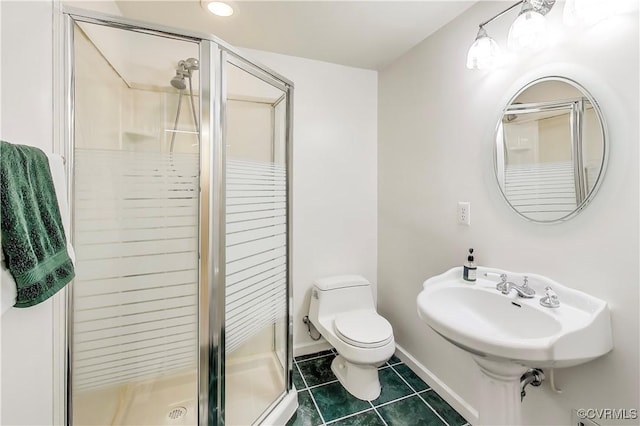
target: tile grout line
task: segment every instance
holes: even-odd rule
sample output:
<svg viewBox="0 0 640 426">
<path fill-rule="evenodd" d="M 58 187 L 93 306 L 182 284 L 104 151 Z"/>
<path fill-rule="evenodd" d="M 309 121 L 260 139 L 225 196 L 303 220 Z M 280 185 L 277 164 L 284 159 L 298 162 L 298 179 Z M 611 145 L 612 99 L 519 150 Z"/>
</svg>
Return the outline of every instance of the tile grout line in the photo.
<svg viewBox="0 0 640 426">
<path fill-rule="evenodd" d="M 321 358 L 333 355 L 336 355 L 332 352 L 330 352 L 322 355 L 319 355 L 308 358 L 306 358 L 302 360 L 295 360 L 295 358 L 294 357 L 294 362 L 300 363 L 298 362 L 304 362 Z"/>
<path fill-rule="evenodd" d="M 392 365 L 388 365 L 380 370 L 390 368 L 408 387 L 412 392 L 404 396 L 378 405 L 379 406 L 374 406 L 372 402 L 369 401 L 374 409 L 392 404 L 393 403 L 399 402 L 405 399 L 407 399 L 413 396 L 419 395 L 419 392 L 411 386 L 397 370 L 392 366 L 401 364 L 401 362 Z M 430 386 L 428 389 L 420 392 L 424 392 L 431 389 Z"/>
<path fill-rule="evenodd" d="M 301 379 L 302 379 L 304 387 L 302 387 L 304 388 L 297 391 L 300 391 L 308 389 L 308 386 L 296 361 L 294 359 L 294 365 L 296 368 Z"/>
<path fill-rule="evenodd" d="M 335 380 L 333 380 L 319 384 L 311 386 L 309 386 L 305 389 L 315 389 L 326 385 L 335 383 L 339 382 L 337 379 Z"/>
<path fill-rule="evenodd" d="M 390 366 L 393 370 L 411 389 L 415 391 L 415 395 L 417 395 L 435 414 L 446 424 L 444 425 L 450 426 L 446 420 L 419 394 L 429 391 L 430 391 L 434 392 L 432 388 L 428 385 L 428 389 L 419 392 L 413 388 L 397 370 L 391 366 Z M 396 364 L 394 365 L 400 365 L 398 364 L 400 363 Z"/>
<path fill-rule="evenodd" d="M 367 412 L 372 408 L 374 411 L 382 421 L 385 426 L 389 426 L 373 405 L 371 401 L 366 401 L 370 403 L 370 408 L 354 413 L 326 422 L 318 407 L 312 392 L 311 389 L 315 389 L 326 385 L 339 382 L 339 380 L 334 380 L 316 385 L 309 386 L 300 369 L 298 363 L 294 357 L 294 362 L 306 386 L 305 390 L 308 390 L 317 411 L 321 418 L 323 426 L 329 425 L 348 418 Z M 301 362 L 323 358 L 332 355 L 336 356 L 335 350 L 331 349 L 331 353 L 311 358 L 301 360 Z M 392 366 L 389 364 L 383 368 L 388 368 Z M 399 362 L 393 365 L 401 364 Z"/>
<path fill-rule="evenodd" d="M 369 401 L 369 402 L 372 407 L 374 411 L 383 423 L 385 426 L 389 426 L 388 425 L 384 419 L 378 411 L 371 401 Z"/>
<path fill-rule="evenodd" d="M 321 412 L 314 396 L 311 390 L 340 381 L 334 380 L 311 386 L 310 387 L 298 363 L 324 358 L 329 356 L 336 355 L 332 348 L 330 352 L 302 360 L 293 360 L 296 367 L 305 386 L 301 391 L 305 390 L 308 391 L 317 413 L 320 417 L 322 426 L 331 425 L 338 422 L 358 415 L 367 412 L 372 409 L 385 426 L 389 426 L 378 410 L 378 408 L 393 404 L 417 395 L 420 400 L 447 426 L 450 426 L 448 422 L 423 398 L 421 394 L 433 390 L 426 382 L 427 388 L 421 391 L 417 391 L 394 367 L 403 364 L 401 360 L 393 364 L 388 363 L 378 371 L 391 367 L 392 371 L 408 386 L 412 393 L 403 397 L 375 406 L 372 401 L 367 401 L 371 407 L 327 422 Z"/>
<path fill-rule="evenodd" d="M 421 395 L 418 395 L 418 396 L 434 413 L 443 421 L 446 426 L 450 426 L 446 420 L 427 402 Z"/>
<path fill-rule="evenodd" d="M 399 398 L 380 404 L 376 406 L 374 406 L 374 408 L 378 408 L 387 406 L 404 400 L 417 395 L 418 394 L 414 392 Z"/>
<path fill-rule="evenodd" d="M 311 392 L 311 389 L 307 383 L 307 379 L 304 378 L 304 374 L 302 374 L 302 369 L 301 371 L 297 361 L 294 358 L 293 362 L 298 370 L 298 373 L 300 373 L 300 377 L 305 386 L 305 388 L 301 390 L 306 390 L 311 398 L 311 402 L 313 402 L 313 406 L 315 407 L 316 411 L 320 417 L 320 421 L 322 426 L 325 426 L 326 424 L 323 417 L 317 402 L 313 395 L 313 392 Z"/>
<path fill-rule="evenodd" d="M 411 390 L 413 390 L 415 394 L 416 394 L 420 393 L 406 380 L 405 379 L 394 367 L 395 366 L 390 366 L 394 372 L 398 375 L 405 384 L 407 384 Z M 423 381 L 423 383 L 429 387 L 423 391 L 430 390 L 431 390 L 431 387 Z M 398 365 L 400 364 L 396 364 L 394 365 Z"/>
<path fill-rule="evenodd" d="M 323 426 L 327 425 L 322 414 L 318 406 L 314 396 L 309 387 L 305 378 L 295 360 L 294 361 L 302 379 L 310 396 L 316 410 L 321 420 L 321 425 Z"/>
<path fill-rule="evenodd" d="M 341 421 L 370 411 L 371 408 L 367 408 L 367 409 L 356 412 L 345 416 L 334 419 L 327 423 L 329 426 L 339 421 Z"/>
</svg>

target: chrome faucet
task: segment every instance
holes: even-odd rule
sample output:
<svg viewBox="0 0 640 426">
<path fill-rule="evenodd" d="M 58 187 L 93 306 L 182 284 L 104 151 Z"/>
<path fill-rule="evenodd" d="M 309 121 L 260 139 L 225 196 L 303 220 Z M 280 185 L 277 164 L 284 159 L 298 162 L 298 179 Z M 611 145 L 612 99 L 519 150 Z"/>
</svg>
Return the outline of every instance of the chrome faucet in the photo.
<svg viewBox="0 0 640 426">
<path fill-rule="evenodd" d="M 496 289 L 501 292 L 505 294 L 509 293 L 508 292 L 507 288 L 514 283 L 510 282 L 507 282 L 507 275 L 503 273 L 504 274 L 500 274 L 501 282 L 496 285 Z M 489 273 L 485 273 L 485 277 L 489 275 Z"/>
<path fill-rule="evenodd" d="M 532 288 L 528 286 L 528 277 L 524 276 L 523 284 L 520 286 L 512 282 L 507 282 L 507 278 L 505 274 L 502 274 L 501 277 L 502 281 L 496 285 L 496 289 L 502 292 L 502 294 L 507 295 L 509 294 L 511 290 L 515 290 L 519 297 L 528 298 L 532 298 L 535 296 L 535 292 Z"/>
<path fill-rule="evenodd" d="M 548 286 L 544 289 L 546 290 L 546 295 L 540 299 L 540 304 L 545 307 L 550 308 L 556 308 L 560 306 L 559 298 L 550 286 Z"/>
</svg>

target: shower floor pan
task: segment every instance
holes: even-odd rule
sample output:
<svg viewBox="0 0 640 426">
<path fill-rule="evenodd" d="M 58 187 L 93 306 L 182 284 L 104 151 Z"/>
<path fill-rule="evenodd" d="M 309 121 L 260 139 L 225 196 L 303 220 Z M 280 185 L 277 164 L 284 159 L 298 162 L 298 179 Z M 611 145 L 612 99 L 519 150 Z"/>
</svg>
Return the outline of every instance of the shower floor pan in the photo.
<svg viewBox="0 0 640 426">
<path fill-rule="evenodd" d="M 77 426 L 102 425 L 122 426 L 145 425 L 154 426 L 197 425 L 196 370 L 189 370 L 182 373 L 151 380 L 87 391 L 78 394 L 73 400 L 74 419 L 73 424 Z M 232 426 L 249 425 L 281 394 L 284 384 L 282 368 L 274 355 L 270 353 L 261 355 L 232 359 L 226 363 L 225 393 L 226 397 L 225 403 L 226 425 Z"/>
<path fill-rule="evenodd" d="M 156 379 L 94 390 L 81 393 L 74 398 L 74 425 L 152 425 L 156 426 L 197 425 L 196 370 L 194 369 L 177 374 Z"/>
</svg>

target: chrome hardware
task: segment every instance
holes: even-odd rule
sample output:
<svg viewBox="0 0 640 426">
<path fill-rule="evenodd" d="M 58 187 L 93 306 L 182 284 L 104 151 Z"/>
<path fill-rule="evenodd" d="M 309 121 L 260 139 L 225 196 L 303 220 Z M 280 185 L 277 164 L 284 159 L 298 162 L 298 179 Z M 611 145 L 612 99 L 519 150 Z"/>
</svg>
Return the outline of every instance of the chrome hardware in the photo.
<svg viewBox="0 0 640 426">
<path fill-rule="evenodd" d="M 532 288 L 527 285 L 519 286 L 511 282 L 506 283 L 506 288 L 501 292 L 506 295 L 512 290 L 515 290 L 519 297 L 526 298 L 532 298 L 535 296 L 535 292 Z"/>
<path fill-rule="evenodd" d="M 504 274 L 500 274 L 500 276 L 501 282 L 496 285 L 496 289 L 504 293 L 508 286 L 508 284 L 512 284 L 509 282 L 507 282 L 507 275 L 503 273 Z M 485 276 L 489 275 L 485 272 Z"/>
<path fill-rule="evenodd" d="M 311 326 L 312 324 L 308 316 L 309 315 L 305 316 L 304 316 L 302 320 L 305 325 L 307 325 L 308 333 L 309 337 L 313 340 L 315 341 L 319 340 L 322 336 L 320 332 L 318 330 L 318 336 L 316 337 L 313 336 L 311 330 Z"/>
<path fill-rule="evenodd" d="M 508 295 L 512 289 L 515 290 L 518 296 L 524 298 L 532 298 L 535 296 L 535 292 L 532 288 L 528 286 L 528 281 L 526 278 L 522 286 L 520 286 L 512 282 L 499 283 L 496 288 L 504 294 L 504 295 Z"/>
<path fill-rule="evenodd" d="M 525 298 L 533 298 L 535 295 L 535 291 L 528 286 L 528 277 L 524 276 L 522 287 L 510 281 L 507 281 L 507 275 L 503 273 L 499 275 L 501 280 L 496 286 L 496 290 L 500 291 L 502 294 L 507 295 L 513 289 L 517 292 L 518 296 Z M 498 275 L 499 274 L 488 272 L 483 273 L 486 277 Z"/>
<path fill-rule="evenodd" d="M 546 290 L 546 295 L 540 299 L 540 303 L 543 307 L 552 308 L 556 308 L 560 306 L 560 303 L 557 295 L 550 286 L 548 286 L 544 289 Z"/>
<path fill-rule="evenodd" d="M 526 395 L 525 389 L 527 385 L 531 384 L 533 386 L 537 387 L 541 385 L 545 378 L 545 374 L 541 369 L 537 368 L 532 368 L 534 369 L 529 369 L 526 373 L 521 376 L 520 387 L 521 385 L 521 402 Z"/>
<path fill-rule="evenodd" d="M 484 272 L 483 275 L 488 278 L 496 277 L 500 277 L 501 279 L 504 275 L 506 281 L 506 274 L 502 273 L 488 272 Z"/>
</svg>

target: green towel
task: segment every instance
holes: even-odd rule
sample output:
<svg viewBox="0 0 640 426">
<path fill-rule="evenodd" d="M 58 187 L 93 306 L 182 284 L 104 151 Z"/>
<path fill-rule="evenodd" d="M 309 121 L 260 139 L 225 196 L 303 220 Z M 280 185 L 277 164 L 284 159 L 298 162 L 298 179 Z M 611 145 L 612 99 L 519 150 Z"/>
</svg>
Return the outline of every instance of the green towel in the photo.
<svg viewBox="0 0 640 426">
<path fill-rule="evenodd" d="M 47 157 L 42 151 L 37 148 L 0 141 L 0 207 L 1 241 L 7 267 L 17 283 L 17 300 L 14 306 L 22 308 L 35 305 L 49 298 L 73 279 L 75 275 L 74 268 L 66 248 L 66 240 Z"/>
</svg>

